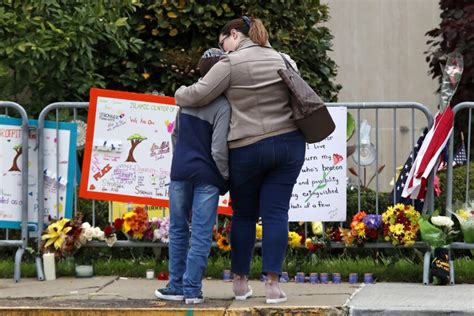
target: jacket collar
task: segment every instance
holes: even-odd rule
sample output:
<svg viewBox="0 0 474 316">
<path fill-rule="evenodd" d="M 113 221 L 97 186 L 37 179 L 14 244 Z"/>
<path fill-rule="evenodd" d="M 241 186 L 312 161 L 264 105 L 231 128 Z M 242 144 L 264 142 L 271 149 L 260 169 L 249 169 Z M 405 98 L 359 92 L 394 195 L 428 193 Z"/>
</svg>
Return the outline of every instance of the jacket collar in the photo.
<svg viewBox="0 0 474 316">
<path fill-rule="evenodd" d="M 236 49 L 236 51 L 249 47 L 254 46 L 259 46 L 259 45 L 255 43 L 248 37 L 244 36 L 240 41 Z M 271 46 L 268 41 L 265 46 L 266 47 L 271 48 Z"/>
</svg>

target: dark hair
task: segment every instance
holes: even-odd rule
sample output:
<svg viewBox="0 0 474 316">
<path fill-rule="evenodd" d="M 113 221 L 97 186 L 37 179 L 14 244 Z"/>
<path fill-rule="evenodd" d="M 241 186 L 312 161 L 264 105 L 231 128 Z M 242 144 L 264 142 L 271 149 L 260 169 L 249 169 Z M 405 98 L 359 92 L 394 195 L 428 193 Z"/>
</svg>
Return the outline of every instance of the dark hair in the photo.
<svg viewBox="0 0 474 316">
<path fill-rule="evenodd" d="M 227 22 L 221 30 L 220 34 L 225 35 L 229 35 L 231 30 L 235 29 L 240 32 L 247 36 L 255 43 L 261 46 L 265 46 L 269 38 L 268 33 L 265 27 L 260 19 L 256 18 L 250 18 L 244 15 L 243 17 L 231 20 L 232 21 Z"/>
<path fill-rule="evenodd" d="M 198 64 L 199 71 L 202 77 L 204 77 L 211 68 L 220 60 L 220 56 L 215 56 L 217 57 L 213 57 L 203 58 L 202 56 Z"/>
</svg>

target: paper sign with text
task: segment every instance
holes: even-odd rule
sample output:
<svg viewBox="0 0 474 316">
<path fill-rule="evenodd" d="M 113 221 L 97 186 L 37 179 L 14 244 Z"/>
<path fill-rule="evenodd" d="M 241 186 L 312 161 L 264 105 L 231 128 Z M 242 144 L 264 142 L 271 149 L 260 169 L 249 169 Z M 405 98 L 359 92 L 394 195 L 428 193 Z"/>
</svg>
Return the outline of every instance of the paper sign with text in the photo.
<svg viewBox="0 0 474 316">
<path fill-rule="evenodd" d="M 328 108 L 336 126 L 335 131 L 323 141 L 313 144 L 307 144 L 306 150 L 305 161 L 293 191 L 290 202 L 289 221 L 324 221 L 333 222 L 346 220 L 346 131 L 347 109 L 340 107 L 337 108 Z"/>
<path fill-rule="evenodd" d="M 76 136 L 77 128 L 75 123 L 58 123 L 46 121 L 44 132 L 44 195 L 45 219 L 49 216 L 56 218 L 62 217 L 71 218 L 74 187 L 74 172 L 76 164 Z M 22 206 L 24 202 L 22 198 L 22 166 L 23 150 L 21 142 L 22 133 L 21 120 L 12 118 L 0 117 L 0 228 L 6 228 L 19 229 L 21 225 L 21 216 Z M 28 149 L 28 222 L 35 225 L 38 220 L 38 207 L 37 194 L 38 190 L 37 171 L 38 152 L 35 134 L 30 134 Z M 38 121 L 30 120 L 28 126 L 36 126 Z"/>
<path fill-rule="evenodd" d="M 80 187 L 80 196 L 93 199 L 126 202 L 156 206 L 168 207 L 170 175 L 172 156 L 172 148 L 171 137 L 178 108 L 175 104 L 175 99 L 171 97 L 98 89 L 91 89 L 85 150 L 84 154 L 83 171 Z M 220 198 L 220 211 L 228 209 L 228 195 Z"/>
</svg>

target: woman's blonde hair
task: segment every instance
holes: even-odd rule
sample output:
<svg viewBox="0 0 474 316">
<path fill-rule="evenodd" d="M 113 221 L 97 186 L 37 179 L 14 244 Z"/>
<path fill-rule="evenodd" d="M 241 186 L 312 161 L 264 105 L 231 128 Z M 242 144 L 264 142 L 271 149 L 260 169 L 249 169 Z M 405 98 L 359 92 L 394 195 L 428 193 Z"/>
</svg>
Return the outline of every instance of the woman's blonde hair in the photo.
<svg viewBox="0 0 474 316">
<path fill-rule="evenodd" d="M 268 33 L 265 27 L 260 19 L 256 18 L 250 18 L 246 16 L 242 16 L 241 18 L 234 19 L 226 23 L 219 34 L 225 35 L 229 35 L 231 30 L 235 29 L 240 32 L 247 36 L 255 43 L 261 46 L 265 46 L 267 43 L 269 38 Z"/>
</svg>

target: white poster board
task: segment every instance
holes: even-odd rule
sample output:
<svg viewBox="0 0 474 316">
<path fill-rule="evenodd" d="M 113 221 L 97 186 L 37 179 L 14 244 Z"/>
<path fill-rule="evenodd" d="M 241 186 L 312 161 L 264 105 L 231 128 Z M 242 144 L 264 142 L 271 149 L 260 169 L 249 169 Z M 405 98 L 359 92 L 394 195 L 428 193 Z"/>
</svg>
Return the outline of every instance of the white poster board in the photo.
<svg viewBox="0 0 474 316">
<path fill-rule="evenodd" d="M 347 167 L 346 160 L 346 133 L 347 109 L 340 107 L 334 108 L 328 107 L 329 111 L 335 123 L 336 127 L 335 131 L 323 141 L 313 144 L 307 144 L 305 161 L 292 194 L 290 202 L 289 221 L 321 221 L 334 222 L 346 220 L 346 185 L 347 179 L 346 171 Z"/>
<path fill-rule="evenodd" d="M 172 159 L 171 136 L 178 108 L 175 104 L 174 98 L 169 97 L 109 90 L 91 89 L 87 132 L 80 192 L 81 197 L 103 200 L 119 201 L 158 206 L 168 206 L 171 163 Z M 228 195 L 220 198 L 220 209 L 229 207 Z"/>
<path fill-rule="evenodd" d="M 56 123 L 46 121 L 44 132 L 44 159 L 45 165 L 44 176 L 45 218 L 51 217 L 56 218 L 62 217 L 71 218 L 72 214 L 72 204 L 74 188 L 74 175 L 76 163 L 76 138 L 77 128 L 75 123 L 59 123 L 56 131 Z M 21 120 L 12 118 L 0 117 L 0 173 L 1 177 L 0 186 L 0 228 L 10 228 L 17 229 L 21 227 L 22 197 L 22 156 L 21 139 L 22 135 Z M 35 134 L 29 136 L 28 160 L 28 222 L 35 225 L 38 220 L 38 207 L 37 194 L 38 190 L 37 171 L 38 154 Z M 29 120 L 29 126 L 37 126 L 37 121 Z"/>
</svg>

